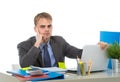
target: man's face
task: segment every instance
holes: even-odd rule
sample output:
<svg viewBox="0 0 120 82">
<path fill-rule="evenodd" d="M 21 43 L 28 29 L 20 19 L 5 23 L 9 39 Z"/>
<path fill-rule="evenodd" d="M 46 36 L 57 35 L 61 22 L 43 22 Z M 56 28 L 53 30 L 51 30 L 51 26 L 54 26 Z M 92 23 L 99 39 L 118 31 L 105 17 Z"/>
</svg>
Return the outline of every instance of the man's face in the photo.
<svg viewBox="0 0 120 82">
<path fill-rule="evenodd" d="M 44 38 L 45 39 L 49 39 L 52 34 L 52 21 L 44 18 L 40 18 L 36 26 L 35 27 L 35 31 L 38 30 L 39 34 L 41 34 Z"/>
</svg>

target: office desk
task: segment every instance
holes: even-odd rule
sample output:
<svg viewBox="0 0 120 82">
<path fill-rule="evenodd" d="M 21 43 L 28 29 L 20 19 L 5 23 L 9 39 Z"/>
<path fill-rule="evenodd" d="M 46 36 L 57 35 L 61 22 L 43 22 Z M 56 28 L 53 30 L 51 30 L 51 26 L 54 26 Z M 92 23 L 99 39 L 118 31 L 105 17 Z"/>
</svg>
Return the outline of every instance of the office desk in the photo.
<svg viewBox="0 0 120 82">
<path fill-rule="evenodd" d="M 65 79 L 59 80 L 53 80 L 39 81 L 35 81 L 38 82 L 120 82 L 120 73 L 105 72 L 97 72 L 95 73 L 91 73 L 91 75 L 89 76 L 78 76 L 77 74 L 67 73 L 65 75 Z M 5 75 L 7 74 L 0 73 L 0 82 L 21 82 L 21 81 L 14 77 L 10 75 Z M 30 81 L 25 81 L 28 82 L 32 82 Z"/>
<path fill-rule="evenodd" d="M 0 82 L 24 82 L 22 81 L 21 81 L 14 77 L 10 75 L 5 74 L 0 72 Z"/>
<path fill-rule="evenodd" d="M 120 73 L 104 72 L 98 72 L 94 73 L 90 73 L 92 74 L 89 76 L 79 76 L 75 74 L 67 73 L 65 75 L 65 79 L 61 80 L 54 80 L 40 81 L 41 82 L 120 82 Z M 31 81 L 26 81 L 29 82 Z M 37 82 L 39 82 L 38 80 Z"/>
</svg>

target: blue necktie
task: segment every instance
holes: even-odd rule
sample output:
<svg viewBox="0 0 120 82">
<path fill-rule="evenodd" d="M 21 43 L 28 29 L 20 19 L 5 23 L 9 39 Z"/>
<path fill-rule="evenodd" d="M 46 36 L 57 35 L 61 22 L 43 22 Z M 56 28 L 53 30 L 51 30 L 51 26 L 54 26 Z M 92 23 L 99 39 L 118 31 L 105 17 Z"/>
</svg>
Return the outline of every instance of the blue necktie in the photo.
<svg viewBox="0 0 120 82">
<path fill-rule="evenodd" d="M 47 67 L 51 67 L 51 63 L 49 53 L 47 47 L 48 47 L 46 43 L 43 48 L 44 48 L 44 66 Z"/>
</svg>

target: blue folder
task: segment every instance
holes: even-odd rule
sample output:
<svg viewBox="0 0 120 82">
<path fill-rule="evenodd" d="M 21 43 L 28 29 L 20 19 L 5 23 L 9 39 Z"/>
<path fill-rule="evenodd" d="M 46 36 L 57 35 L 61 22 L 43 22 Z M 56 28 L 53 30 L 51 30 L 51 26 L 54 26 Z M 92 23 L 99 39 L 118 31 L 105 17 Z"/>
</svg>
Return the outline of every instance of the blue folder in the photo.
<svg viewBox="0 0 120 82">
<path fill-rule="evenodd" d="M 116 32 L 106 31 L 100 31 L 100 41 L 107 42 L 109 44 L 113 44 L 115 42 L 120 43 L 120 32 Z"/>
<path fill-rule="evenodd" d="M 47 78 L 41 78 L 31 79 L 31 81 L 36 81 L 49 80 L 53 80 L 64 79 L 64 75 L 60 73 L 55 72 L 51 72 L 49 73 Z"/>
<path fill-rule="evenodd" d="M 109 44 L 114 44 L 112 43 L 116 42 L 120 44 L 120 32 L 116 32 L 106 31 L 100 31 L 100 41 L 107 42 Z M 109 59 L 108 64 L 108 68 L 111 69 L 112 69 L 112 63 L 111 59 Z"/>
</svg>

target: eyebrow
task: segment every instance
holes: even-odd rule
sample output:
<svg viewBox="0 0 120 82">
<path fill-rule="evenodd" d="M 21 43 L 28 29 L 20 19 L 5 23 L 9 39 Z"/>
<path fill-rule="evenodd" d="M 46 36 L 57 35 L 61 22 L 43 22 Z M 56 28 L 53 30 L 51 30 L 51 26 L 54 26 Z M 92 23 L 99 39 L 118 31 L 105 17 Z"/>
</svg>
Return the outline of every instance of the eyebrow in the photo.
<svg viewBox="0 0 120 82">
<path fill-rule="evenodd" d="M 48 24 L 50 25 L 47 25 L 47 27 L 51 27 L 52 25 L 53 24 Z M 46 25 L 40 25 L 40 27 L 45 27 Z"/>
</svg>

